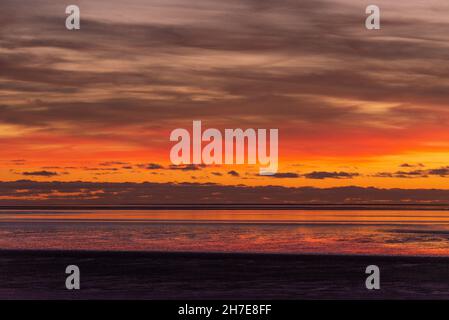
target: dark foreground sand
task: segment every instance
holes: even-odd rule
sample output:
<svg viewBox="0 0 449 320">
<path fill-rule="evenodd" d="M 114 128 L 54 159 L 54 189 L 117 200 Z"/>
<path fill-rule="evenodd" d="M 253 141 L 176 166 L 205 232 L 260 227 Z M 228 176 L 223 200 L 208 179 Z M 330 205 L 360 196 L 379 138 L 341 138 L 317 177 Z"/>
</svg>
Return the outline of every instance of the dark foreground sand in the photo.
<svg viewBox="0 0 449 320">
<path fill-rule="evenodd" d="M 410 299 L 449 299 L 449 258 L 400 257 L 297 255 L 182 253 L 102 252 L 47 251 L 0 251 L 0 298 L 5 299 Z M 65 289 L 65 267 L 70 264 L 79 265 L 81 272 L 81 290 L 71 291 Z M 365 289 L 365 267 L 371 264 L 377 264 L 381 270 L 381 290 L 371 291 Z"/>
</svg>

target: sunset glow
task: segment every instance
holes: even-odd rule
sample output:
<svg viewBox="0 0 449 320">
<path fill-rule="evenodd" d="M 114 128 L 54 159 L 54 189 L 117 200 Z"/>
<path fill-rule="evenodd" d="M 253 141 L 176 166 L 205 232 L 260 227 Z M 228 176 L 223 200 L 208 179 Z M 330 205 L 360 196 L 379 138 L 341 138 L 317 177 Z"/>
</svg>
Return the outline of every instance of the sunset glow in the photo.
<svg viewBox="0 0 449 320">
<path fill-rule="evenodd" d="M 250 1 L 198 1 L 192 8 L 177 1 L 134 1 L 131 7 L 116 1 L 78 1 L 83 8 L 82 30 L 68 33 L 60 22 L 64 6 L 41 0 L 39 15 L 26 2 L 2 1 L 2 10 L 11 12 L 1 23 L 0 73 L 0 177 L 2 181 L 30 180 L 41 181 L 140 182 L 175 183 L 185 182 L 256 186 L 277 185 L 291 187 L 312 186 L 322 188 L 345 186 L 418 189 L 423 188 L 447 189 L 449 174 L 449 108 L 448 56 L 449 48 L 448 16 L 442 8 L 449 9 L 447 1 L 432 0 L 422 7 L 419 1 L 410 1 L 405 4 L 378 1 L 386 13 L 381 31 L 369 32 L 353 18 L 362 16 L 364 6 L 348 0 L 323 1 L 322 5 L 284 1 L 280 4 L 260 4 Z M 279 169 L 277 175 L 270 177 L 260 176 L 256 165 L 212 165 L 179 169 L 171 167 L 169 134 L 174 128 L 190 128 L 193 120 L 202 120 L 205 126 L 216 128 L 279 128 Z"/>
</svg>

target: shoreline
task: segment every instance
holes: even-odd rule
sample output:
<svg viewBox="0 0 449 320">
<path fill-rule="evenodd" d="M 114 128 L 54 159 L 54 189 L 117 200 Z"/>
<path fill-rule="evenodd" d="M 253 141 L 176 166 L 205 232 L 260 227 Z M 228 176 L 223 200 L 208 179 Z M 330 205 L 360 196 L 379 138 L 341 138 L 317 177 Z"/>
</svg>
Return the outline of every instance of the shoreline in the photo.
<svg viewBox="0 0 449 320">
<path fill-rule="evenodd" d="M 90 249 L 84 250 L 77 249 L 73 250 L 69 249 L 4 249 L 0 248 L 0 256 L 19 256 L 23 255 L 34 256 L 50 255 L 59 256 L 70 255 L 83 257 L 89 257 L 93 256 L 102 257 L 110 257 L 115 256 L 119 257 L 136 258 L 141 257 L 145 258 L 158 257 L 197 258 L 220 259 L 225 258 L 229 258 L 278 259 L 292 260 L 301 259 L 317 259 L 317 258 L 354 260 L 361 259 L 376 259 L 388 261 L 407 260 L 411 262 L 429 262 L 429 260 L 437 260 L 443 262 L 447 262 L 449 267 L 449 256 L 433 255 L 399 255 L 377 254 L 356 254 L 312 253 L 281 253 L 259 252 L 235 252 L 193 251 L 154 251 L 132 250 L 94 250 Z"/>
</svg>

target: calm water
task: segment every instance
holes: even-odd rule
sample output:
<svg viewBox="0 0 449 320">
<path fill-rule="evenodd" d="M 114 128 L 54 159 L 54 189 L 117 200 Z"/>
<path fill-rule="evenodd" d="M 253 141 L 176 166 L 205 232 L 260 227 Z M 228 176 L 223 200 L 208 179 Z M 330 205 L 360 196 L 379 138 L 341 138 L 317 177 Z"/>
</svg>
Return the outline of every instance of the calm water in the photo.
<svg viewBox="0 0 449 320">
<path fill-rule="evenodd" d="M 376 254 L 399 255 L 428 255 L 449 256 L 449 211 L 305 211 L 297 210 L 281 211 L 217 210 L 197 211 L 181 210 L 177 211 L 151 210 L 100 210 L 54 211 L 36 210 L 30 211 L 0 210 L 0 249 L 60 249 L 107 250 L 174 251 L 221 252 L 314 253 L 319 254 Z"/>
</svg>

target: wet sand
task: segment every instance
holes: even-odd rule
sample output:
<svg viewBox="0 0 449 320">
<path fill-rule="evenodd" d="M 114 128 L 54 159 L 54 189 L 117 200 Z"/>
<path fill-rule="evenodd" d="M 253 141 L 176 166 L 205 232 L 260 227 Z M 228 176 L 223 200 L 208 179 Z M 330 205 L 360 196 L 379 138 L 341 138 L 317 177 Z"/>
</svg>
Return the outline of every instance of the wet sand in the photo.
<svg viewBox="0 0 449 320">
<path fill-rule="evenodd" d="M 125 252 L 93 251 L 50 251 L 28 250 L 0 250 L 0 299 L 7 299 L 274 299 L 449 299 L 449 258 L 439 257 L 355 256 L 333 255 L 292 255 L 268 254 L 200 253 Z M 379 265 L 381 272 L 381 289 L 369 291 L 365 287 L 365 267 L 371 264 Z M 65 287 L 65 267 L 71 264 L 79 266 L 81 273 L 81 289 L 69 291 Z"/>
</svg>

